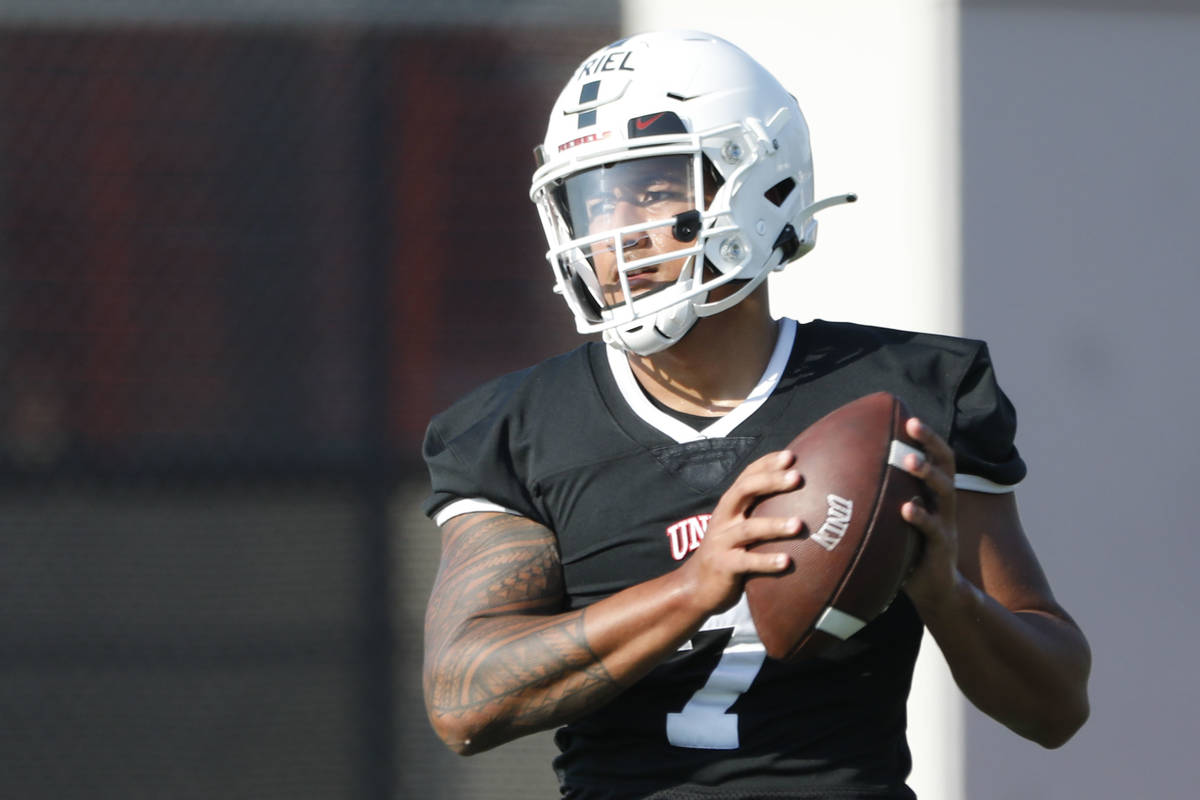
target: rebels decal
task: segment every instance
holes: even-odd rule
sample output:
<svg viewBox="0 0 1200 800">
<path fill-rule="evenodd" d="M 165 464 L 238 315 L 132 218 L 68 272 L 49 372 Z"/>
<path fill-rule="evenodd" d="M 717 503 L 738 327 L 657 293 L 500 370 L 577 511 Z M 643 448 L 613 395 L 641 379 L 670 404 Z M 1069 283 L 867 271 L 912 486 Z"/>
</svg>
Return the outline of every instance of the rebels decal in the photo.
<svg viewBox="0 0 1200 800">
<path fill-rule="evenodd" d="M 601 140 L 606 139 L 612 136 L 612 131 L 606 131 L 602 133 L 588 134 L 566 142 L 558 146 L 558 151 L 560 152 L 582 145 Z"/>
</svg>

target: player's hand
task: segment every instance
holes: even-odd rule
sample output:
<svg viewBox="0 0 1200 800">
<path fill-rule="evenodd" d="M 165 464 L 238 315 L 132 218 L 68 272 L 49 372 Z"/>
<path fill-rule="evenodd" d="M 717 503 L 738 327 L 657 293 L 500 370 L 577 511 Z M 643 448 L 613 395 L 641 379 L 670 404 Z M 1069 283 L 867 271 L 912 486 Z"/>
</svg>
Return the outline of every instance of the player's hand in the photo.
<svg viewBox="0 0 1200 800">
<path fill-rule="evenodd" d="M 741 595 L 746 575 L 754 573 L 778 573 L 788 568 L 790 561 L 787 555 L 750 552 L 747 547 L 759 542 L 793 536 L 800 532 L 801 522 L 798 517 L 784 518 L 750 517 L 750 511 L 760 498 L 799 487 L 802 477 L 794 467 L 795 456 L 790 451 L 779 451 L 760 458 L 747 467 L 721 497 L 713 513 L 701 546 L 691 554 L 677 572 L 693 602 L 708 615 L 722 612 L 735 604 Z"/>
<path fill-rule="evenodd" d="M 914 417 L 906 422 L 907 433 L 919 442 L 924 452 L 924 457 L 912 454 L 906 456 L 905 469 L 925 483 L 930 499 L 929 503 L 917 498 L 905 503 L 900 510 L 903 518 L 917 529 L 923 537 L 923 552 L 903 587 L 918 609 L 933 607 L 949 596 L 960 577 L 958 570 L 958 538 L 956 524 L 955 455 L 945 439 Z"/>
</svg>

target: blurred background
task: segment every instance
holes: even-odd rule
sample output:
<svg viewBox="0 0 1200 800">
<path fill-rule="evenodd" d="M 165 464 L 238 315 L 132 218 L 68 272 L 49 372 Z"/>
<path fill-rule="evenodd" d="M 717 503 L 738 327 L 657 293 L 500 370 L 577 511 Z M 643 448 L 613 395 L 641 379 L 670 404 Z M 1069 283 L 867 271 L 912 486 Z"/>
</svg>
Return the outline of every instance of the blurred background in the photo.
<svg viewBox="0 0 1200 800">
<path fill-rule="evenodd" d="M 360 798 L 525 796 L 521 766 L 552 788 L 545 757 L 493 759 L 520 777 L 507 789 L 481 789 L 429 731 L 420 694 L 420 624 L 441 541 L 417 508 L 427 483 L 419 448 L 428 417 L 475 383 L 576 344 L 569 314 L 553 294 L 537 217 L 525 195 L 547 108 L 580 57 L 617 36 L 617 10 L 559 9 L 557 3 L 11 3 L 0 18 L 0 769 L 0 798 Z"/>
<path fill-rule="evenodd" d="M 940 796 L 982 798 L 1191 797 L 1191 743 L 1200 738 L 1196 661 L 1196 453 L 1198 261 L 1200 12 L 1189 0 L 1004 2 L 1000 0 L 752 0 L 740 4 L 538 0 L 0 0 L 0 798 L 516 798 L 556 796 L 548 734 L 463 761 L 431 735 L 420 697 L 420 622 L 438 558 L 438 533 L 417 508 L 427 486 L 419 446 L 427 419 L 469 387 L 577 344 L 567 309 L 551 292 L 540 227 L 525 193 L 551 100 L 584 55 L 631 29 L 701 27 L 729 36 L 786 77 L 813 126 L 819 195 L 859 190 L 863 201 L 822 221 L 822 246 L 777 288 L 780 313 L 928 328 L 989 339 L 1002 381 L 1023 416 L 1018 442 L 1032 469 L 1021 499 L 1026 525 L 1061 600 L 1080 619 L 1096 650 L 1092 722 L 1063 750 L 1048 754 L 951 702 L 952 754 L 926 768 L 953 776 Z"/>
</svg>

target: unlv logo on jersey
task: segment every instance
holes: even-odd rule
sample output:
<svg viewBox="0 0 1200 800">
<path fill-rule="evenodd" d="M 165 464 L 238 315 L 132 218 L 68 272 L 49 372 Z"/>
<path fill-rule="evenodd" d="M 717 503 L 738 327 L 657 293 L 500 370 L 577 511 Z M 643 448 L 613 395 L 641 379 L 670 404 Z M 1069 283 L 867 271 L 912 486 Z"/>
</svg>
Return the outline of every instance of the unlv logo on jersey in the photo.
<svg viewBox="0 0 1200 800">
<path fill-rule="evenodd" d="M 698 548 L 703 539 L 712 515 L 707 513 L 693 516 L 672 524 L 667 528 L 666 532 L 670 542 L 671 555 L 673 559 L 678 561 L 684 558 L 692 551 Z"/>
</svg>

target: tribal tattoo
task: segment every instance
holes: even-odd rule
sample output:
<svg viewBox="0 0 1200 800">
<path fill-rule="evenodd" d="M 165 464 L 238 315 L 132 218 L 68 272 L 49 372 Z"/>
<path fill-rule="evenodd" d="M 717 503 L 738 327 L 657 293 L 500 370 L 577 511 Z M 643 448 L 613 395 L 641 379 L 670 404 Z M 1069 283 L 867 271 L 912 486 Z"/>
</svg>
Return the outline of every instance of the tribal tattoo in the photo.
<svg viewBox="0 0 1200 800">
<path fill-rule="evenodd" d="M 498 741 L 474 743 L 483 747 L 563 723 L 615 695 L 623 688 L 612 678 L 586 640 L 583 610 L 566 612 L 563 579 L 554 536 L 548 529 L 527 519 L 506 514 L 474 513 L 454 518 L 445 524 L 442 562 L 426 618 L 425 692 L 431 717 L 476 717 L 487 720 Z"/>
</svg>

